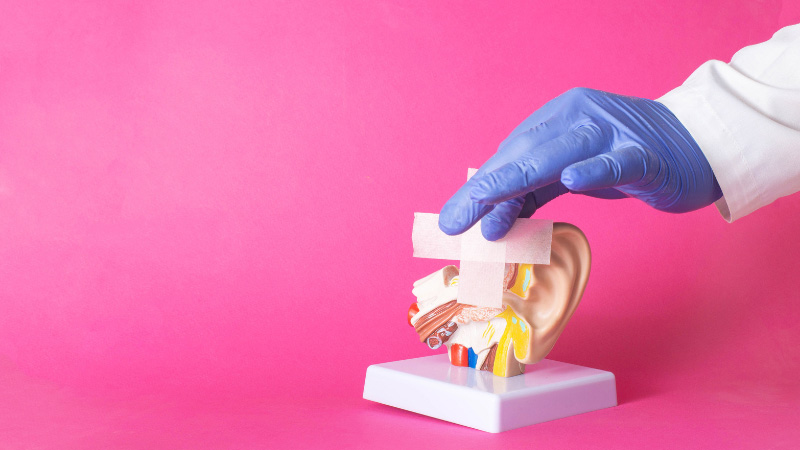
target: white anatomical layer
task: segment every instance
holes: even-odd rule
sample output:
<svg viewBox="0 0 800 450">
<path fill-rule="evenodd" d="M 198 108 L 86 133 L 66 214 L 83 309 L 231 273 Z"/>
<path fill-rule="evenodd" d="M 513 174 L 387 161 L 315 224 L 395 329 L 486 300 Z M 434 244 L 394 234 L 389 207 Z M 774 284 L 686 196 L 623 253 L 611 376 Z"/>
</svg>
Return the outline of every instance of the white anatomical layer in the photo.
<svg viewBox="0 0 800 450">
<path fill-rule="evenodd" d="M 417 304 L 419 311 L 411 320 L 411 324 L 414 325 L 421 318 L 434 309 L 450 301 L 457 299 L 458 285 L 458 267 L 451 265 L 443 268 L 415 282 L 412 292 L 417 298 Z"/>
</svg>

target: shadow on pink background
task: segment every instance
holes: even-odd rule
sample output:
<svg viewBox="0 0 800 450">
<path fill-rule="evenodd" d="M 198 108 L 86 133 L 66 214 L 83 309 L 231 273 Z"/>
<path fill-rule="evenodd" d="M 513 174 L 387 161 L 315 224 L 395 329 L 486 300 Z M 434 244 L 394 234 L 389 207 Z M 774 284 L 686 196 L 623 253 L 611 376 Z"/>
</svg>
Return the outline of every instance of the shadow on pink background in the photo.
<svg viewBox="0 0 800 450">
<path fill-rule="evenodd" d="M 466 168 L 481 165 L 511 129 L 542 103 L 576 85 L 655 99 L 677 85 L 706 59 L 728 60 L 741 47 L 768 39 L 780 27 L 800 22 L 800 4 L 778 1 L 531 2 L 499 5 L 453 2 L 5 2 L 0 5 L 0 448 L 339 448 L 536 446 L 540 448 L 797 448 L 800 410 L 800 295 L 799 196 L 787 197 L 731 225 L 712 208 L 680 216 L 656 212 L 633 200 L 606 202 L 569 195 L 543 208 L 538 217 L 574 223 L 588 235 L 595 262 L 583 302 L 549 358 L 615 372 L 621 406 L 494 436 L 361 400 L 363 377 L 368 364 L 428 355 L 405 320 L 412 282 L 442 266 L 442 262 L 412 259 L 410 237 L 413 211 L 436 212 L 463 181 Z"/>
</svg>

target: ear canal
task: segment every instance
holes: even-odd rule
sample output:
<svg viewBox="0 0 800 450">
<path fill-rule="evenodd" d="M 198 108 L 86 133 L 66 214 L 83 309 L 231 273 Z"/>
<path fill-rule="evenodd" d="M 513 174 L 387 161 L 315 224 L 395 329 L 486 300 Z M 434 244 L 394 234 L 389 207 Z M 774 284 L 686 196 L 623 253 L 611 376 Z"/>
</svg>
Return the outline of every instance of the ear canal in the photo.
<svg viewBox="0 0 800 450">
<path fill-rule="evenodd" d="M 518 316 L 522 317 L 531 328 L 527 357 L 518 360 L 526 364 L 532 364 L 541 360 L 550 352 L 578 305 L 583 294 L 589 275 L 591 263 L 591 254 L 588 242 L 582 231 L 573 225 L 565 223 L 554 223 L 550 265 L 534 265 L 534 281 L 525 299 L 512 295 L 505 295 L 504 300 Z"/>
</svg>

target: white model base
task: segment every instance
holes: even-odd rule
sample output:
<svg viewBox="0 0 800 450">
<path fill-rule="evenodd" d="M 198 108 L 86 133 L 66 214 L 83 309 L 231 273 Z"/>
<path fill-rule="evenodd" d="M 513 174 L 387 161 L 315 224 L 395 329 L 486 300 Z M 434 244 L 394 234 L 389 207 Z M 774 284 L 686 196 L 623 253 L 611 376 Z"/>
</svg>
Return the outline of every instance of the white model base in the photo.
<svg viewBox="0 0 800 450">
<path fill-rule="evenodd" d="M 615 376 L 610 372 L 545 359 L 534 365 L 528 365 L 525 374 L 507 378 L 499 377 L 489 372 L 463 367 L 452 366 L 446 354 L 431 356 L 368 366 L 366 377 L 363 398 L 373 401 L 484 431 L 495 433 L 617 405 Z"/>
</svg>

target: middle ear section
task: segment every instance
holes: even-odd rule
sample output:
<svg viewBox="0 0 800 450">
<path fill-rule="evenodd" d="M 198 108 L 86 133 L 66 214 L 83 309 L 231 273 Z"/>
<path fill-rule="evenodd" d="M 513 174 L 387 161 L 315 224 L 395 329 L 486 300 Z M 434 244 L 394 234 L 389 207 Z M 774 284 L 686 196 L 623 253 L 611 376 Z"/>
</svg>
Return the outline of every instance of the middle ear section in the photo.
<svg viewBox="0 0 800 450">
<path fill-rule="evenodd" d="M 587 282 L 591 263 L 590 248 L 584 234 L 575 226 L 564 223 L 554 223 L 550 265 L 507 264 L 504 285 L 503 308 L 478 307 L 458 303 L 458 267 L 448 266 L 414 283 L 413 291 L 418 301 L 409 307 L 408 318 L 421 340 L 434 350 L 446 344 L 452 365 L 492 371 L 495 375 L 507 377 L 525 372 L 523 364 L 537 363 L 549 353 L 579 303 Z"/>
</svg>

